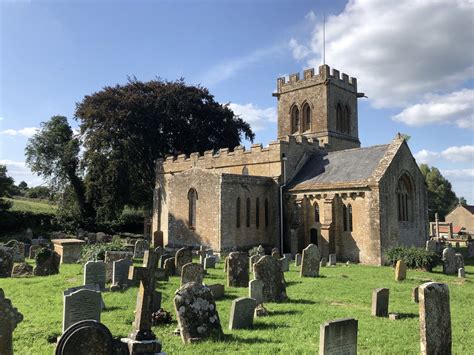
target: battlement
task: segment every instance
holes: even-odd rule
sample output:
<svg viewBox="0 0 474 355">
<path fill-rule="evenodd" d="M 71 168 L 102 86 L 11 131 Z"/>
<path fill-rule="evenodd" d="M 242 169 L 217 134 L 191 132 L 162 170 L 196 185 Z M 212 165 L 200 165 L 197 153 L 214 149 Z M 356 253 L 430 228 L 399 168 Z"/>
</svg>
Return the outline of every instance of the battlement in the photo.
<svg viewBox="0 0 474 355">
<path fill-rule="evenodd" d="M 328 65 L 323 65 L 319 66 L 319 73 L 315 75 L 315 71 L 314 68 L 304 70 L 302 80 L 299 73 L 290 74 L 288 82 L 287 82 L 285 77 L 281 77 L 277 79 L 277 95 L 289 91 L 319 84 L 324 84 L 328 80 L 330 80 L 337 85 L 342 87 L 350 91 L 357 93 L 357 79 L 353 77 L 349 77 L 345 72 L 341 74 L 339 70 L 335 69 L 331 70 Z"/>
</svg>

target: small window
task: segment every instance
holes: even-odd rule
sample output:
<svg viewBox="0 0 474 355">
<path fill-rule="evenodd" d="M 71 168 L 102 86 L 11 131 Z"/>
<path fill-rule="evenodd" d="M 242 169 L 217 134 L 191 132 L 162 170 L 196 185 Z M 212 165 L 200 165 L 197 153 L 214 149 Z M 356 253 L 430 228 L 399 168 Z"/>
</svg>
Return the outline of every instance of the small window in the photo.
<svg viewBox="0 0 474 355">
<path fill-rule="evenodd" d="M 198 196 L 196 190 L 192 187 L 188 192 L 188 202 L 189 206 L 188 217 L 188 224 L 189 228 L 194 229 L 196 228 L 196 212 L 197 202 Z"/>
<path fill-rule="evenodd" d="M 338 132 L 342 132 L 343 127 L 343 112 L 342 107 L 340 103 L 338 103 L 336 107 L 336 129 Z"/>
<path fill-rule="evenodd" d="M 405 174 L 399 179 L 397 187 L 397 194 L 398 216 L 398 221 L 412 221 L 412 200 L 413 190 L 410 178 Z"/>
<path fill-rule="evenodd" d="M 250 227 L 250 223 L 251 209 L 251 203 L 250 198 L 247 198 L 246 203 L 246 226 L 249 227 Z"/>
<path fill-rule="evenodd" d="M 245 165 L 242 170 L 242 175 L 249 175 L 249 171 L 247 167 Z"/>
<path fill-rule="evenodd" d="M 315 203 L 314 208 L 315 219 L 313 220 L 317 223 L 321 222 L 320 221 L 320 214 L 319 207 L 318 203 Z"/>
<path fill-rule="evenodd" d="M 269 220 L 268 199 L 265 199 L 264 208 L 265 227 L 268 227 L 269 225 Z"/>
<path fill-rule="evenodd" d="M 343 131 L 348 134 L 352 133 L 351 132 L 351 121 L 350 123 L 351 117 L 350 110 L 348 105 L 345 106 L 344 119 L 344 124 Z"/>
<path fill-rule="evenodd" d="M 309 104 L 305 104 L 303 108 L 304 126 L 304 131 L 310 131 L 311 129 L 311 110 Z"/>
<path fill-rule="evenodd" d="M 352 211 L 352 207 L 349 203 L 348 208 L 348 219 L 349 231 L 353 232 L 353 224 Z"/>
<path fill-rule="evenodd" d="M 300 127 L 300 123 L 299 110 L 295 105 L 292 109 L 291 114 L 291 120 L 292 128 L 291 132 L 292 134 L 297 133 L 299 133 Z"/>
<path fill-rule="evenodd" d="M 257 198 L 256 201 L 255 213 L 256 217 L 256 227 L 258 230 L 259 226 L 259 221 L 260 217 L 259 208 L 259 198 Z"/>
<path fill-rule="evenodd" d="M 347 209 L 346 205 L 343 205 L 343 231 L 347 231 L 348 229 L 347 217 L 348 213 L 347 214 Z"/>
<path fill-rule="evenodd" d="M 236 203 L 236 227 L 239 228 L 240 228 L 241 222 L 241 202 L 240 197 L 238 197 Z"/>
</svg>

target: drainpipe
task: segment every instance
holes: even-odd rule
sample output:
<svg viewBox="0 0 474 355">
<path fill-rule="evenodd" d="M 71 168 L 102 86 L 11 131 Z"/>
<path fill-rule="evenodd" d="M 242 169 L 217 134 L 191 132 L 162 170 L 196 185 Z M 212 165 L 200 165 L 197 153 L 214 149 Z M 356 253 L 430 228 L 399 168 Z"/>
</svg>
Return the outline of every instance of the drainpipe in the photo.
<svg viewBox="0 0 474 355">
<path fill-rule="evenodd" d="M 286 183 L 286 165 L 287 157 L 283 155 L 282 157 L 283 173 L 283 182 L 279 189 L 280 207 L 280 249 L 282 256 L 284 252 L 283 247 L 284 249 L 284 223 L 283 192 L 284 187 L 285 189 Z"/>
</svg>

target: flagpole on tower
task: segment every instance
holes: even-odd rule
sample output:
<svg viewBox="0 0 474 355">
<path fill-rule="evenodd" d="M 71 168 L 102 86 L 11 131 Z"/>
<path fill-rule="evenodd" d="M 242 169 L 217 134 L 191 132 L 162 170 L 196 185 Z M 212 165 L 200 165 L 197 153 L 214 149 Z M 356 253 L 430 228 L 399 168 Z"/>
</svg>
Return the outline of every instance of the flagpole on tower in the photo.
<svg viewBox="0 0 474 355">
<path fill-rule="evenodd" d="M 325 65 L 325 12 L 323 15 L 323 45 L 322 55 L 323 61 L 323 65 Z"/>
</svg>

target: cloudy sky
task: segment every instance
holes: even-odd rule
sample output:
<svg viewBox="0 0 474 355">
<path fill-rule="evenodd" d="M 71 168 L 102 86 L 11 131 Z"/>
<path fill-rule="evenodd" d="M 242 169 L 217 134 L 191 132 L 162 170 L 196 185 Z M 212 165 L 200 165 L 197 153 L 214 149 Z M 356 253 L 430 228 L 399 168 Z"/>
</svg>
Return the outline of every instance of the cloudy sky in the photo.
<svg viewBox="0 0 474 355">
<path fill-rule="evenodd" d="M 474 5 L 468 1 L 417 1 L 413 0 L 383 1 L 301 1 L 297 0 L 171 1 L 152 2 L 148 1 L 5 1 L 0 3 L 0 163 L 5 163 L 18 184 L 23 179 L 33 186 L 42 182 L 24 166 L 24 147 L 41 123 L 56 114 L 66 115 L 73 126 L 78 126 L 73 117 L 75 104 L 88 94 L 100 90 L 103 86 L 126 82 L 128 75 L 143 80 L 159 77 L 172 80 L 183 76 L 188 83 L 206 85 L 221 103 L 231 103 L 232 109 L 250 123 L 256 134 L 256 141 L 265 145 L 276 137 L 276 100 L 270 95 L 275 89 L 277 77 L 322 64 L 322 26 L 324 14 L 326 19 L 326 64 L 358 78 L 359 90 L 365 92 L 369 99 L 359 100 L 359 134 L 363 146 L 388 143 L 398 131 L 410 135 L 409 144 L 418 162 L 437 166 L 452 183 L 456 193 L 474 203 Z"/>
</svg>

